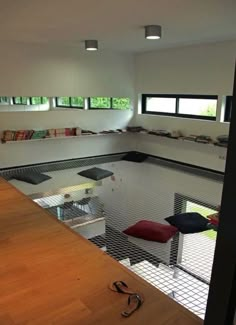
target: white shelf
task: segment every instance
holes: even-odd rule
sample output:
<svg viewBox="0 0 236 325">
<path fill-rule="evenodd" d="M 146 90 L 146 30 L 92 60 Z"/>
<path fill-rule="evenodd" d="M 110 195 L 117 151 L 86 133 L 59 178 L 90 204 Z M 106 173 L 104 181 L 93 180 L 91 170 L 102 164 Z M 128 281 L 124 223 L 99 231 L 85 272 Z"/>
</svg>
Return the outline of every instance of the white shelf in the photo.
<svg viewBox="0 0 236 325">
<path fill-rule="evenodd" d="M 84 138 L 97 137 L 105 136 L 124 135 L 129 133 L 127 132 L 123 132 L 125 133 L 112 133 L 100 134 L 102 133 L 94 134 L 88 134 L 76 136 L 70 136 L 52 137 L 38 139 L 34 139 L 22 140 L 14 141 L 16 140 L 3 142 L 1 143 L 3 144 L 22 143 L 30 142 L 41 141 L 56 140 L 60 140 L 76 138 L 80 139 Z"/>
<path fill-rule="evenodd" d="M 155 138 L 168 140 L 173 141 L 179 141 L 196 144 L 199 145 L 212 146 L 214 147 L 227 149 L 227 147 L 222 146 L 218 146 L 212 143 L 205 143 L 178 138 L 174 138 L 158 135 L 151 134 L 139 132 L 126 132 L 120 133 L 116 132 L 118 133 L 109 133 L 103 134 L 99 133 L 95 134 L 88 134 L 77 136 L 71 136 L 51 137 L 39 139 L 20 140 L 16 141 L 7 141 L 1 144 L 24 143 L 38 141 L 59 140 L 69 139 L 76 138 L 80 139 L 84 138 L 97 137 L 107 136 L 122 135 L 128 135 L 126 134 L 133 135 L 138 135 L 151 137 Z"/>
<path fill-rule="evenodd" d="M 168 140 L 173 141 L 181 141 L 186 143 L 190 143 L 194 145 L 196 144 L 196 145 L 213 146 L 211 147 L 222 148 L 227 149 L 227 147 L 221 146 L 219 146 L 213 143 L 205 143 L 194 141 L 189 140 L 181 138 L 173 138 L 165 136 L 151 134 L 145 133 L 137 133 L 143 136 L 153 137 L 155 138 Z"/>
</svg>

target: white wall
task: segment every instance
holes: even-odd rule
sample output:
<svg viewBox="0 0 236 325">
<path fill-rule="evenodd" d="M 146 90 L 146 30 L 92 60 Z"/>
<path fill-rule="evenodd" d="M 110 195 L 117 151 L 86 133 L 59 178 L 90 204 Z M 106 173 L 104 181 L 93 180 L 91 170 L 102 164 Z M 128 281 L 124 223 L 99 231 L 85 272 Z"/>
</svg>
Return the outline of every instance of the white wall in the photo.
<svg viewBox="0 0 236 325">
<path fill-rule="evenodd" d="M 79 53 L 78 49 L 22 44 L 2 44 L 0 55 L 0 65 L 2 76 L 0 80 L 0 96 L 118 96 L 136 98 L 135 94 L 148 93 L 216 94 L 220 96 L 232 94 L 232 90 L 236 42 L 224 42 L 220 43 L 163 50 L 157 52 L 145 53 L 135 56 L 135 67 L 132 56 L 103 52 L 92 53 L 88 52 Z M 123 128 L 129 123 L 133 116 L 133 111 L 106 111 L 56 110 L 48 112 L 32 112 L 0 113 L 0 129 L 45 128 L 78 126 L 97 131 L 105 129 Z M 159 139 L 144 138 L 136 140 L 136 149 L 159 156 L 177 160 L 223 171 L 225 161 L 219 158 L 226 155 L 226 149 L 205 147 L 177 142 L 172 146 L 168 141 L 160 143 Z M 38 152 L 43 151 L 45 156 L 41 156 L 40 161 L 75 158 L 74 143 L 68 139 L 64 142 L 56 140 L 58 153 L 51 148 L 53 142 L 26 143 L 16 144 L 10 146 L 0 144 L 0 168 L 4 167 L 37 162 L 39 158 Z M 228 134 L 228 123 L 212 122 L 177 118 L 139 115 L 137 110 L 131 124 L 140 125 L 152 129 L 175 129 L 180 130 L 187 134 L 208 134 L 214 137 L 220 134 Z M 127 144 L 122 147 L 116 148 L 117 142 L 107 142 L 104 137 L 104 146 L 94 138 L 89 139 L 85 151 L 81 145 L 77 155 L 94 155 L 100 146 L 102 154 L 118 151 L 125 151 Z M 19 159 L 18 151 L 24 152 L 24 159 Z M 65 142 L 67 150 L 64 150 Z"/>
<path fill-rule="evenodd" d="M 136 83 L 136 94 L 150 93 L 175 94 L 205 94 L 218 95 L 221 102 L 222 95 L 232 95 L 236 47 L 236 42 L 222 42 L 218 43 L 169 49 L 137 55 L 135 59 Z M 145 115 L 138 114 L 138 109 L 131 124 L 141 125 L 149 129 L 158 129 L 181 130 L 184 135 L 191 134 L 207 134 L 214 138 L 218 135 L 224 134 L 228 134 L 229 124 L 217 122 L 161 116 Z M 146 151 L 150 151 L 154 154 L 167 158 L 197 164 L 201 166 L 212 168 L 213 164 L 219 170 L 225 169 L 219 159 L 218 151 L 223 149 L 215 150 L 209 149 L 210 154 L 205 154 L 205 149 L 201 150 L 200 146 L 196 151 L 196 146 L 193 146 L 191 150 L 187 149 L 185 144 L 176 142 L 170 148 L 170 142 L 162 143 L 161 149 L 156 139 L 156 145 L 145 140 L 141 145 L 140 150 L 145 147 Z"/>
<path fill-rule="evenodd" d="M 0 67 L 1 71 L 0 90 L 1 96 L 95 96 L 115 96 L 128 97 L 133 96 L 133 80 L 134 76 L 132 56 L 100 51 L 96 52 L 79 51 L 77 48 L 69 47 L 58 47 L 46 45 L 34 45 L 20 44 L 14 45 L 1 43 L 0 62 Z"/>
<path fill-rule="evenodd" d="M 112 135 L 97 136 L 59 139 L 59 138 L 34 141 L 19 141 L 12 143 L 0 144 L 0 168 L 44 162 L 100 155 L 112 153 L 131 151 L 135 144 L 132 136 L 110 134 Z M 30 112 L 0 113 L 0 128 L 11 129 L 40 129 L 44 128 L 79 127 L 96 131 L 107 130 L 111 128 L 115 129 L 125 127 L 128 123 L 132 115 L 132 111 L 123 112 L 121 111 L 96 111 L 58 110 L 60 111 L 38 112 Z"/>
<path fill-rule="evenodd" d="M 128 138 L 128 135 L 118 134 L 113 135 L 96 136 L 83 136 L 75 138 L 56 138 L 34 141 L 26 141 L 26 143 L 21 141 L 3 144 L 1 146 L 0 168 L 46 162 L 85 157 L 95 156 L 128 151 L 132 150 L 132 139 Z"/>
<path fill-rule="evenodd" d="M 134 96 L 134 73 L 133 58 L 129 55 L 123 55 L 105 52 L 86 52 L 79 53 L 78 49 L 33 45 L 5 43 L 1 45 L 0 60 L 1 77 L 0 82 L 0 96 L 89 96 L 106 96 L 129 97 L 133 100 Z M 83 144 L 76 139 L 58 140 L 9 144 L 0 144 L 0 168 L 18 165 L 47 161 L 105 154 L 112 152 L 126 151 L 127 143 L 115 140 L 115 136 L 108 137 L 83 139 Z M 54 110 L 47 112 L 0 112 L 0 130 L 9 129 L 35 129 L 69 127 L 78 126 L 82 128 L 98 131 L 126 127 L 133 115 L 133 111 L 98 111 L 70 110 Z"/>
<path fill-rule="evenodd" d="M 42 112 L 0 112 L 0 130 L 7 129 L 41 129 L 71 127 L 79 127 L 96 131 L 106 130 L 120 128 L 124 128 L 128 123 L 132 116 L 132 110 L 122 111 L 111 111 L 97 110 L 93 111 L 89 110 L 71 110 L 53 110 Z"/>
<path fill-rule="evenodd" d="M 186 163 L 193 165 L 198 166 L 222 172 L 224 172 L 225 166 L 225 162 L 227 154 L 227 149 L 222 147 L 211 145 L 187 141 L 171 139 L 163 137 L 159 137 L 152 135 L 145 135 L 139 134 L 137 140 L 137 150 L 145 153 L 169 159 Z"/>
<path fill-rule="evenodd" d="M 208 44 L 169 49 L 141 54 L 136 56 L 136 89 L 138 93 L 164 93 L 197 94 L 209 94 L 228 95 L 232 94 L 233 79 L 236 48 L 236 42 L 220 42 L 218 43 Z"/>
</svg>

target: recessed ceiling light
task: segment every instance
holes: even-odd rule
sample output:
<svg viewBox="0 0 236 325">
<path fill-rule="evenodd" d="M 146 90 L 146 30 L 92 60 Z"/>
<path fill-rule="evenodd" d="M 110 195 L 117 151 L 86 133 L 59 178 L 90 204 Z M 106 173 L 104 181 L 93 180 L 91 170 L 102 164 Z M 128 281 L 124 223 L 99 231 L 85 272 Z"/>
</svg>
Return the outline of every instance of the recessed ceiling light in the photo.
<svg viewBox="0 0 236 325">
<path fill-rule="evenodd" d="M 98 41 L 96 40 L 85 40 L 85 49 L 88 51 L 97 51 L 98 49 Z"/>
<path fill-rule="evenodd" d="M 160 39 L 161 37 L 161 35 L 162 29 L 160 25 L 147 25 L 149 26 L 145 26 L 145 38 L 148 39 L 153 40 Z"/>
</svg>

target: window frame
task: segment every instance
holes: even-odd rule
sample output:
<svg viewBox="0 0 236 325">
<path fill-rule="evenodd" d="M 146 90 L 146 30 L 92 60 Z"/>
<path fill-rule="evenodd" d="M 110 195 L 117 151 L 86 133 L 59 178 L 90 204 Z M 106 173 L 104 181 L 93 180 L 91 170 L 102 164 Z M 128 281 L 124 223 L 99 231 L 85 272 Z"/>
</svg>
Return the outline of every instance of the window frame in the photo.
<svg viewBox="0 0 236 325">
<path fill-rule="evenodd" d="M 110 109 L 115 110 L 122 111 L 126 111 L 131 109 L 131 98 L 127 97 L 111 97 L 111 104 L 112 108 Z M 122 99 L 129 99 L 129 108 L 121 109 L 123 108 L 113 108 L 113 103 L 114 99 L 117 99 L 115 98 Z"/>
<path fill-rule="evenodd" d="M 5 102 L 1 102 L 0 100 L 0 105 L 10 105 L 11 103 L 11 98 L 7 96 L 0 96 L 0 98 L 7 98 L 7 101 Z"/>
<path fill-rule="evenodd" d="M 207 208 L 217 211 L 217 205 L 215 205 L 211 203 L 194 198 L 190 196 L 179 193 L 175 193 L 175 203 L 174 210 L 175 214 L 186 213 L 186 210 L 187 202 L 190 202 L 201 206 Z"/>
<path fill-rule="evenodd" d="M 25 105 L 30 105 L 30 97 L 26 96 L 16 96 L 12 97 L 13 106 L 14 105 L 22 105 L 27 106 Z M 27 103 L 26 104 L 22 103 L 22 97 L 26 97 L 27 99 Z M 21 98 L 21 103 L 16 103 L 16 98 L 19 97 Z"/>
<path fill-rule="evenodd" d="M 176 265 L 185 272 L 189 274 L 199 280 L 203 282 L 208 284 L 208 282 L 200 276 L 182 266 L 181 265 L 183 250 L 183 236 L 181 233 L 177 233 L 171 243 L 171 253 L 172 259 L 171 264 Z M 211 209 L 215 211 L 219 211 L 217 209 L 217 205 L 204 201 L 198 199 L 193 197 L 176 192 L 174 195 L 174 214 L 186 213 L 187 203 L 188 202 L 194 203 L 202 206 L 203 207 Z"/>
<path fill-rule="evenodd" d="M 88 97 L 88 109 L 91 110 L 113 110 L 112 105 L 112 97 L 107 97 L 103 96 L 105 97 L 99 96 L 94 96 L 92 97 Z M 109 98 L 110 100 L 111 105 L 110 106 L 112 107 L 108 108 L 99 108 L 101 107 L 93 108 L 91 106 L 91 98 L 99 98 L 97 97 L 104 98 Z"/>
<path fill-rule="evenodd" d="M 186 99 L 184 98 L 191 99 L 213 99 L 218 101 L 218 96 L 216 95 L 195 95 L 175 94 L 142 94 L 142 114 L 154 115 L 165 116 L 176 117 L 194 119 L 207 120 L 212 121 L 216 121 L 216 116 L 205 116 L 201 115 L 187 114 L 179 113 L 179 103 L 180 99 Z M 158 112 L 148 111 L 147 108 L 147 98 L 152 98 L 150 97 L 157 98 L 175 98 L 176 100 L 175 113 Z M 217 111 L 216 114 L 217 116 Z"/>
<path fill-rule="evenodd" d="M 88 109 L 91 110 L 113 110 L 122 111 L 126 111 L 131 109 L 131 98 L 127 97 L 112 97 L 102 96 L 104 97 L 100 96 L 94 96 L 92 97 L 88 97 Z M 112 107 L 108 108 L 99 108 L 101 107 L 93 108 L 91 106 L 91 98 L 98 98 L 96 97 L 105 98 L 109 98 L 110 100 L 111 105 L 110 106 Z M 115 99 L 116 98 L 120 98 L 120 99 L 124 98 L 128 98 L 130 101 L 130 107 L 125 109 L 117 108 L 113 108 L 113 99 Z"/>
<path fill-rule="evenodd" d="M 30 105 L 34 105 L 32 106 L 37 105 L 43 105 L 47 103 L 43 103 L 43 98 L 46 96 L 32 96 L 34 97 L 29 97 L 29 101 Z M 32 100 L 33 102 L 33 100 L 31 99 L 35 97 L 39 97 L 40 99 L 40 103 L 38 104 L 33 104 Z M 49 101 L 48 97 L 46 97 L 48 101 Z"/>
<path fill-rule="evenodd" d="M 224 122 L 228 122 L 228 124 L 231 120 L 231 114 L 232 106 L 233 96 L 226 96 L 225 110 L 224 115 Z"/>
<path fill-rule="evenodd" d="M 60 97 L 55 97 L 56 107 L 59 107 L 73 109 L 84 109 L 85 107 L 85 98 L 81 96 L 71 96 L 71 97 L 67 96 L 61 96 L 64 97 L 68 97 L 69 99 L 69 106 L 60 104 L 59 103 L 58 101 Z M 78 106 L 72 105 L 72 97 L 77 97 L 82 97 L 84 101 L 84 105 L 82 106 Z"/>
</svg>

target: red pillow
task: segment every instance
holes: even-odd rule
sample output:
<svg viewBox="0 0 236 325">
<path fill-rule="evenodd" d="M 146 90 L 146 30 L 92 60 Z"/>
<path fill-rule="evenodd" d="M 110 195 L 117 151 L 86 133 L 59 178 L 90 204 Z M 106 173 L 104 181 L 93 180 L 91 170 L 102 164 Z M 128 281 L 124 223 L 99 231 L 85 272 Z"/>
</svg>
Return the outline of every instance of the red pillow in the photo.
<svg viewBox="0 0 236 325">
<path fill-rule="evenodd" d="M 161 243 L 165 243 L 171 238 L 175 235 L 178 230 L 176 227 L 168 225 L 161 224 L 156 222 L 144 220 L 142 220 L 131 226 L 122 232 L 124 233 L 131 236 L 140 238 L 151 241 L 156 241 Z"/>
</svg>

